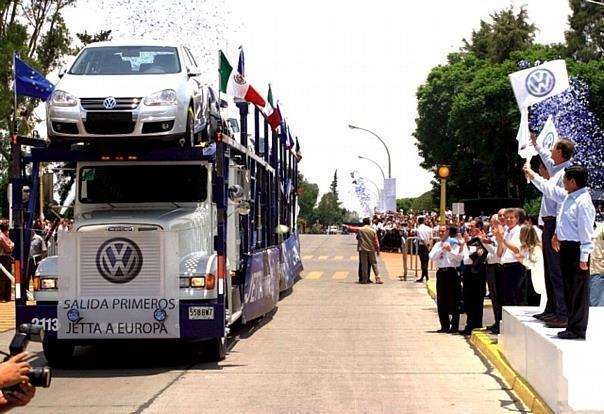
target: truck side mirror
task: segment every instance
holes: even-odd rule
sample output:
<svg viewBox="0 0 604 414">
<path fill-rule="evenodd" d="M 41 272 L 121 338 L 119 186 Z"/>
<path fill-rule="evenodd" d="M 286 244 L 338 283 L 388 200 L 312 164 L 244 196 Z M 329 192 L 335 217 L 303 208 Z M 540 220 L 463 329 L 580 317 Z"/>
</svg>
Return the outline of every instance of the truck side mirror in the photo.
<svg viewBox="0 0 604 414">
<path fill-rule="evenodd" d="M 59 69 L 58 76 L 60 78 L 62 78 L 65 74 L 67 71 L 68 70 L 64 67 L 62 67 Z"/>
<path fill-rule="evenodd" d="M 237 211 L 239 214 L 240 215 L 244 216 L 249 214 L 251 209 L 251 207 L 249 201 L 245 200 L 241 200 L 238 205 L 237 207 Z"/>
<path fill-rule="evenodd" d="M 242 186 L 238 185 L 234 185 L 229 187 L 228 192 L 228 196 L 231 201 L 236 202 L 240 202 L 244 195 L 244 190 Z"/>
</svg>

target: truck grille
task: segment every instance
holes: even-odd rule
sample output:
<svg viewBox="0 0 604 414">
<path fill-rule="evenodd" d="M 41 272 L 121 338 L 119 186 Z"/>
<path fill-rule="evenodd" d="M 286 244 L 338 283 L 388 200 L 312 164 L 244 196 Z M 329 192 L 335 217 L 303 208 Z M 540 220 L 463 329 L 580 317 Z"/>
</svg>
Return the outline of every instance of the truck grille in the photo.
<svg viewBox="0 0 604 414">
<path fill-rule="evenodd" d="M 163 294 L 162 281 L 163 267 L 161 233 L 157 232 L 146 232 L 142 234 L 127 232 L 115 232 L 114 234 L 90 232 L 81 234 L 79 248 L 79 296 L 159 296 Z M 108 280 L 101 274 L 97 265 L 97 256 L 102 246 L 107 242 L 117 238 L 124 238 L 134 243 L 139 248 L 142 255 L 142 267 L 137 275 L 131 280 L 126 283 L 115 283 Z"/>
<path fill-rule="evenodd" d="M 137 108 L 143 98 L 115 98 L 116 104 L 114 108 L 111 108 L 111 110 L 131 110 Z M 80 103 L 83 109 L 88 110 L 107 110 L 104 105 L 105 98 L 80 98 Z"/>
</svg>

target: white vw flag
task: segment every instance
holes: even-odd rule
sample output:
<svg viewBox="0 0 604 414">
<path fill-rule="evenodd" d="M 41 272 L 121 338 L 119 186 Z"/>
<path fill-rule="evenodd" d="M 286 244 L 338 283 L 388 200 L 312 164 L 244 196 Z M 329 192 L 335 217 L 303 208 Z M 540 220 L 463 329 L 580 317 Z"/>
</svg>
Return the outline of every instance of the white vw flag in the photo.
<svg viewBox="0 0 604 414">
<path fill-rule="evenodd" d="M 569 81 L 565 61 L 561 59 L 544 63 L 538 66 L 526 69 L 510 74 L 509 77 L 519 108 L 526 107 L 542 101 L 552 96 L 559 94 L 569 87 Z"/>
<path fill-rule="evenodd" d="M 551 150 L 554 144 L 558 139 L 558 134 L 555 125 L 553 121 L 552 115 L 549 116 L 544 126 L 537 139 L 537 143 L 543 148 L 548 149 L 546 150 Z"/>
<path fill-rule="evenodd" d="M 528 160 L 538 153 L 532 145 L 530 141 L 530 135 L 528 119 L 528 107 L 522 107 L 521 110 L 521 119 L 518 132 L 516 138 L 518 142 L 518 154 L 524 159 Z"/>
</svg>

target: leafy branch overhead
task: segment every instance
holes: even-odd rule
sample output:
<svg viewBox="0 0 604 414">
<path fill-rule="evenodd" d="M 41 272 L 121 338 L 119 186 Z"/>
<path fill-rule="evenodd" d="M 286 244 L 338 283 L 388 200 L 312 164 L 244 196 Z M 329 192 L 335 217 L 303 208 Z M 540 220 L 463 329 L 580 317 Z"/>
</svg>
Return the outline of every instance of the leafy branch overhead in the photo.
<svg viewBox="0 0 604 414">
<path fill-rule="evenodd" d="M 604 84 L 602 52 L 604 48 L 604 36 L 592 36 L 592 27 L 604 27 L 603 8 L 597 9 L 580 0 L 571 0 L 572 14 L 569 19 L 571 30 L 566 33 L 567 44 L 542 45 L 534 43 L 537 27 L 531 23 L 525 8 L 515 13 L 512 7 L 492 14 L 489 22 L 481 21 L 478 29 L 473 31 L 469 40 L 464 39 L 459 52 L 448 55 L 447 63 L 433 68 L 426 81 L 417 91 L 418 113 L 414 135 L 424 168 L 432 169 L 439 164 L 451 164 L 453 173 L 448 182 L 448 200 L 454 202 L 461 199 L 496 198 L 527 200 L 537 196 L 531 186 L 527 187 L 521 172 L 522 159 L 517 156 L 516 136 L 520 115 L 507 75 L 518 70 L 518 61 L 525 60 L 532 64 L 560 58 L 566 58 L 570 76 L 579 76 L 591 89 L 590 108 L 601 122 L 604 114 Z M 439 187 L 435 180 L 434 191 Z"/>
</svg>

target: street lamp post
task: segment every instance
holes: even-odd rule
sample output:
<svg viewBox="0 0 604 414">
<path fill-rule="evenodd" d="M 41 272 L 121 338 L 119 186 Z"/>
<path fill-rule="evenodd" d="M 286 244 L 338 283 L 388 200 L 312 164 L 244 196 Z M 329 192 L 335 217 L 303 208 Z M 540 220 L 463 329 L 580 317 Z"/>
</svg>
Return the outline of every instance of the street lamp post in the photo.
<svg viewBox="0 0 604 414">
<path fill-rule="evenodd" d="M 446 216 L 445 218 L 446 204 L 446 182 L 448 178 L 449 178 L 451 174 L 451 170 L 449 165 L 439 165 L 437 168 L 437 175 L 440 179 L 441 186 L 440 190 L 440 224 L 445 226 Z"/>
<path fill-rule="evenodd" d="M 389 150 L 385 142 L 374 132 L 370 130 L 360 127 L 349 124 L 348 127 L 351 129 L 357 129 L 362 130 L 368 132 L 376 137 L 383 145 L 386 150 L 388 158 L 388 178 L 391 178 L 391 159 Z"/>
<path fill-rule="evenodd" d="M 386 180 L 384 172 L 382 168 L 377 162 L 372 159 L 359 155 L 358 154 L 358 158 L 361 159 L 369 161 L 376 165 L 380 170 L 383 177 L 384 182 Z"/>
</svg>

